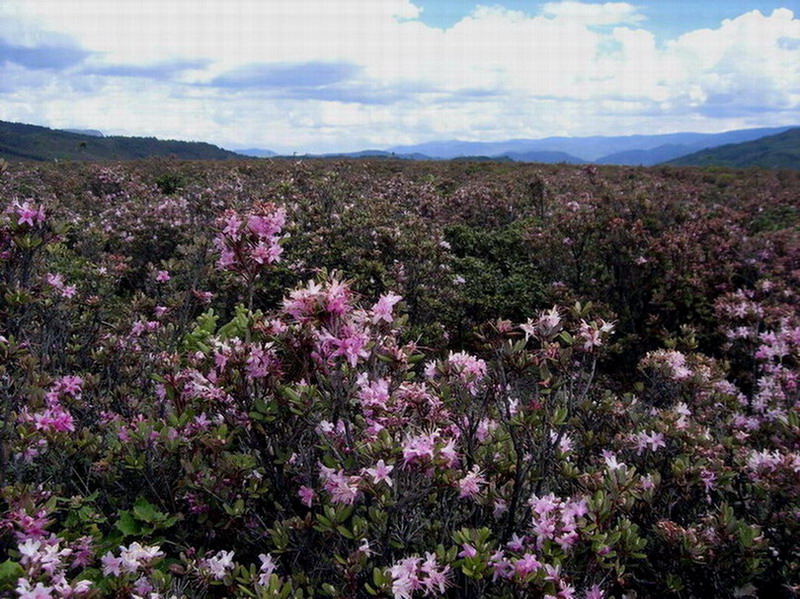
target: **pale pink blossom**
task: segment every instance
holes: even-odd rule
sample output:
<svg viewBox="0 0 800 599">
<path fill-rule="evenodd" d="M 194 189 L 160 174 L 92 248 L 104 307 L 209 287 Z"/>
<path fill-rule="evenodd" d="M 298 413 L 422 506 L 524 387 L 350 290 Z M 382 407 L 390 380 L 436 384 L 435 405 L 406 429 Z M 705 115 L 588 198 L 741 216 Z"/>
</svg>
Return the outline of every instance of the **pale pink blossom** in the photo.
<svg viewBox="0 0 800 599">
<path fill-rule="evenodd" d="M 459 498 L 473 498 L 480 492 L 481 486 L 486 485 L 486 480 L 480 472 L 479 466 L 475 465 L 468 474 L 458 481 L 459 491 Z"/>
<path fill-rule="evenodd" d="M 383 459 L 379 460 L 374 468 L 365 469 L 365 473 L 371 476 L 374 484 L 378 484 L 385 481 L 387 485 L 391 487 L 393 484 L 391 477 L 389 476 L 394 468 L 394 466 L 387 466 Z"/>
</svg>

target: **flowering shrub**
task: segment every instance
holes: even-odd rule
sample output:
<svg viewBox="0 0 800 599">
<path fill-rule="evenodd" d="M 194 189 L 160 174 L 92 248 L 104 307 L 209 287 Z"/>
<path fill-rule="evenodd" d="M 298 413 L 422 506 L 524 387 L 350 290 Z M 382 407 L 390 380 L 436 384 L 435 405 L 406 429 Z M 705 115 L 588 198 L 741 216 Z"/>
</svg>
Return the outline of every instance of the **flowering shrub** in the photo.
<svg viewBox="0 0 800 599">
<path fill-rule="evenodd" d="M 674 171 L 685 194 L 678 208 L 641 196 L 652 172 L 563 170 L 574 194 L 553 173 L 531 180 L 456 181 L 482 172 L 425 174 L 374 171 L 384 188 L 350 165 L 329 173 L 300 165 L 279 166 L 280 180 L 260 179 L 255 164 L 244 163 L 226 174 L 188 169 L 176 187 L 140 167 L 90 167 L 86 186 L 58 171 L 4 173 L 0 187 L 9 199 L 0 219 L 0 474 L 0 594 L 19 597 L 532 597 L 791 596 L 800 589 L 800 515 L 798 243 L 789 233 L 743 217 L 751 207 L 744 199 L 716 209 Z M 476 287 L 453 282 L 476 257 L 488 269 L 538 273 L 524 301 L 492 306 Z M 720 265 L 710 261 L 704 238 L 712 228 L 726 256 Z M 527 228 L 508 246 L 487 230 L 513 226 Z M 762 185 L 778 202 L 785 188 L 769 178 Z M 473 331 L 458 329 L 479 314 L 490 317 Z M 495 193 L 502 195 L 491 219 L 481 219 Z M 448 203 L 468 207 L 460 223 Z M 43 198 L 18 200 L 20 188 Z M 530 258 L 503 255 L 529 248 Z M 508 289 L 525 287 L 522 275 Z"/>
</svg>

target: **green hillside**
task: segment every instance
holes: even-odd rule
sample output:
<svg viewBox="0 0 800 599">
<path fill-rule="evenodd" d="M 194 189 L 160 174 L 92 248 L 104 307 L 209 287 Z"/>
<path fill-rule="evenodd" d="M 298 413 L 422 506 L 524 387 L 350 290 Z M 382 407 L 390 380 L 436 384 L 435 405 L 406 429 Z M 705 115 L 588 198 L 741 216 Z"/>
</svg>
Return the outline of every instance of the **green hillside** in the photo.
<svg viewBox="0 0 800 599">
<path fill-rule="evenodd" d="M 65 160 L 95 161 L 136 159 L 157 156 L 172 156 L 184 159 L 220 159 L 241 158 L 237 154 L 207 143 L 170 140 L 161 140 L 151 137 L 129 137 L 117 136 L 101 137 L 51 129 L 33 125 L 0 121 L 0 158 L 13 161 L 26 160 L 42 161 Z"/>
<path fill-rule="evenodd" d="M 754 167 L 777 168 L 800 170 L 800 128 L 794 128 L 779 134 L 768 136 L 752 141 L 721 146 L 700 151 L 670 161 L 665 164 L 691 166 L 721 166 L 739 168 Z"/>
</svg>

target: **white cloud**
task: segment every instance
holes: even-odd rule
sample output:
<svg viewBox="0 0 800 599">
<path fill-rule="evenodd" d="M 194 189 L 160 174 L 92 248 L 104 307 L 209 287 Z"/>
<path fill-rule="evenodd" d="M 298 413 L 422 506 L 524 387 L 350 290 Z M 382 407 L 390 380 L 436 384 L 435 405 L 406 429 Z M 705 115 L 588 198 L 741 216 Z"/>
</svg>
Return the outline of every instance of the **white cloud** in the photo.
<svg viewBox="0 0 800 599">
<path fill-rule="evenodd" d="M 445 31 L 421 23 L 419 8 L 408 0 L 4 0 L 0 3 L 0 40 L 28 61 L 46 61 L 48 53 L 28 54 L 18 48 L 72 47 L 89 53 L 65 68 L 52 67 L 47 77 L 12 61 L 0 64 L 1 87 L 0 118 L 66 126 L 89 126 L 110 132 L 204 139 L 232 146 L 271 145 L 280 150 L 347 149 L 437 138 L 494 139 L 551 135 L 635 132 L 692 128 L 706 130 L 797 122 L 800 111 L 800 21 L 786 8 L 767 15 L 754 11 L 721 23 L 718 28 L 693 31 L 660 46 L 636 5 L 625 3 L 547 2 L 537 16 L 484 5 Z"/>
<path fill-rule="evenodd" d="M 545 16 L 569 20 L 576 23 L 580 23 L 592 26 L 600 26 L 624 24 L 637 24 L 645 19 L 637 7 L 625 2 L 611 2 L 600 4 L 592 4 L 574 1 L 564 1 L 562 2 L 549 2 L 544 5 L 542 11 Z"/>
</svg>

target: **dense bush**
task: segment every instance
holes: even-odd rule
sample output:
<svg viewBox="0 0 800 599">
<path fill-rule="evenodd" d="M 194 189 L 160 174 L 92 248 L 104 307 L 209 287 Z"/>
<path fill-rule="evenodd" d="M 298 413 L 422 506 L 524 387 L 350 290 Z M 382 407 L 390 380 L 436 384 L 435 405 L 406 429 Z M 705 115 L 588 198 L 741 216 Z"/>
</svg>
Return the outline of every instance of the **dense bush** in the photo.
<svg viewBox="0 0 800 599">
<path fill-rule="evenodd" d="M 14 166 L 1 175 L 0 258 L 0 594 L 23 597 L 583 597 L 791 597 L 800 589 L 800 391 L 800 252 L 797 205 L 798 174 L 758 171 L 717 174 L 690 170 L 409 163 L 245 162 L 222 165 L 152 161 L 127 165 Z"/>
</svg>

